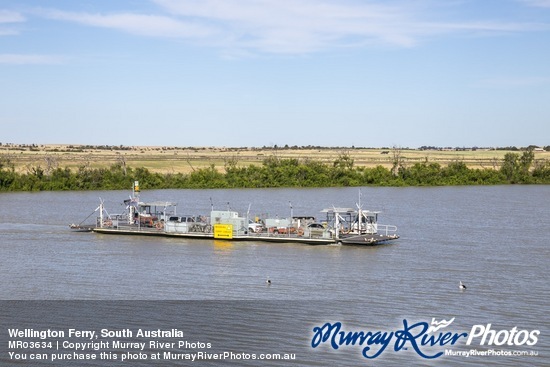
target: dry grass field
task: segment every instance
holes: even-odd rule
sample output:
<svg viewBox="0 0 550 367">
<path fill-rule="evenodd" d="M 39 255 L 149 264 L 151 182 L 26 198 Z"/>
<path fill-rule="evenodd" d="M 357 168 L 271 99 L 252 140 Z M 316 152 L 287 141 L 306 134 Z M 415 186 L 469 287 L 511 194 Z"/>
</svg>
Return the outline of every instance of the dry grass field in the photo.
<svg viewBox="0 0 550 367">
<path fill-rule="evenodd" d="M 188 173 L 194 170 L 214 165 L 218 170 L 223 170 L 225 163 L 229 161 L 237 162 L 237 166 L 260 165 L 265 158 L 273 156 L 283 159 L 287 158 L 308 159 L 322 161 L 330 164 L 342 154 L 347 154 L 353 159 L 355 167 L 373 167 L 379 165 L 390 168 L 395 155 L 399 154 L 406 165 L 421 162 L 436 162 L 444 166 L 453 161 L 460 160 L 471 168 L 485 168 L 498 169 L 505 154 L 509 152 L 504 150 L 469 150 L 465 151 L 443 150 L 384 149 L 342 148 L 299 149 L 267 148 L 225 148 L 221 147 L 187 148 L 142 146 L 144 147 L 104 147 L 69 145 L 1 145 L 0 150 L 0 158 L 9 158 L 18 172 L 24 172 L 33 167 L 39 166 L 45 169 L 60 167 L 74 169 L 84 165 L 94 168 L 107 167 L 118 162 L 134 168 L 144 167 L 153 172 L 167 173 L 172 172 Z M 534 159 L 550 159 L 550 152 L 537 152 Z"/>
</svg>

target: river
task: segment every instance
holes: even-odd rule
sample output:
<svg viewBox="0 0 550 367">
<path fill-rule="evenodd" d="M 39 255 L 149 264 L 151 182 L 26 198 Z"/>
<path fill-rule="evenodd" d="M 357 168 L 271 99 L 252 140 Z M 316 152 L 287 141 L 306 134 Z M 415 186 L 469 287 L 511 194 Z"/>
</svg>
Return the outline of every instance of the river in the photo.
<svg viewBox="0 0 550 367">
<path fill-rule="evenodd" d="M 86 219 L 103 199 L 109 213 L 122 213 L 127 191 L 0 193 L 0 293 L 5 317 L 18 320 L 31 314 L 28 326 L 38 330 L 36 309 L 64 308 L 67 319 L 50 315 L 48 321 L 66 328 L 79 322 L 96 324 L 98 308 L 108 324 L 131 325 L 136 328 L 150 318 L 148 327 L 184 328 L 196 338 L 220 348 L 295 352 L 296 359 L 283 364 L 263 360 L 261 365 L 364 365 L 372 362 L 361 355 L 364 346 L 340 346 L 337 350 L 326 342 L 312 349 L 313 327 L 341 321 L 343 330 L 386 331 L 405 329 L 404 322 L 413 323 L 455 319 L 447 331 L 473 333 L 473 326 L 490 324 L 502 340 L 516 326 L 516 345 L 481 345 L 481 336 L 467 346 L 465 336 L 455 344 L 414 350 L 411 343 L 400 350 L 392 343 L 374 360 L 378 364 L 458 365 L 548 366 L 550 349 L 548 319 L 550 292 L 548 269 L 550 250 L 550 186 L 472 186 L 464 187 L 393 188 L 361 188 L 362 208 L 380 211 L 379 223 L 397 225 L 400 239 L 390 244 L 372 247 L 234 242 L 131 236 L 118 236 L 70 232 L 68 225 Z M 142 201 L 164 200 L 177 202 L 179 215 L 207 214 L 212 207 L 250 213 L 289 216 L 292 205 L 293 214 L 321 216 L 320 210 L 334 206 L 355 208 L 360 190 L 356 188 L 325 188 L 313 189 L 203 190 L 155 190 L 141 192 Z M 431 356 L 446 349 L 458 351 L 537 352 L 538 356 L 468 356 L 444 355 L 432 360 L 421 358 L 419 351 Z M 540 331 L 535 345 L 521 331 Z M 75 308 L 83 308 L 90 318 L 80 320 Z M 237 359 L 225 363 L 258 365 Z M 171 313 L 185 315 L 185 324 Z M 3 349 L 0 361 L 10 362 Z M 467 290 L 459 290 L 459 281 L 466 283 Z"/>
</svg>

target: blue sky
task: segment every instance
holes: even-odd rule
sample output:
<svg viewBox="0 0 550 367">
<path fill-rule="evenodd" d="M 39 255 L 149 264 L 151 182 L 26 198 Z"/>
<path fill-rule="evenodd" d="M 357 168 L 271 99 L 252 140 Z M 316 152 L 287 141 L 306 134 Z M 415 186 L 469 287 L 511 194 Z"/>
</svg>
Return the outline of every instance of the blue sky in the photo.
<svg viewBox="0 0 550 367">
<path fill-rule="evenodd" d="M 58 1 L 2 0 L 0 10 L 0 143 L 250 147 L 296 145 L 376 147 L 463 146 L 517 146 L 550 145 L 550 0 L 383 0 L 133 0 Z"/>
</svg>

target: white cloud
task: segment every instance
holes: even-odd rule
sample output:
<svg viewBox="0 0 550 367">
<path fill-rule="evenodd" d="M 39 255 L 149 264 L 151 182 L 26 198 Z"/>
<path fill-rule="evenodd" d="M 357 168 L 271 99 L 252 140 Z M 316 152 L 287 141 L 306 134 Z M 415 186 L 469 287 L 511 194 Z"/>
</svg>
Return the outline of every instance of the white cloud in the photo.
<svg viewBox="0 0 550 367">
<path fill-rule="evenodd" d="M 61 64 L 65 62 L 65 58 L 61 56 L 53 55 L 27 54 L 0 54 L 0 64 L 19 65 L 26 65 L 57 64 Z"/>
<path fill-rule="evenodd" d="M 526 3 L 526 4 L 531 6 L 538 7 L 550 8 L 550 0 L 522 0 L 522 2 Z"/>
<path fill-rule="evenodd" d="M 212 33 L 211 29 L 202 25 L 179 20 L 169 17 L 157 15 L 134 14 L 130 13 L 106 14 L 96 14 L 72 12 L 53 10 L 48 10 L 39 12 L 44 16 L 51 19 L 69 21 L 91 26 L 114 29 L 138 35 L 162 37 L 191 38 L 206 37 Z"/>
<path fill-rule="evenodd" d="M 180 38 L 223 49 L 230 54 L 271 53 L 301 54 L 343 47 L 359 47 L 367 45 L 388 45 L 392 47 L 412 47 L 430 37 L 452 34 L 481 35 L 549 29 L 548 25 L 509 22 L 496 20 L 484 21 L 456 21 L 448 22 L 435 20 L 437 11 L 432 2 L 395 0 L 387 2 L 344 0 L 152 0 L 164 15 L 127 13 L 106 14 L 45 10 L 38 11 L 41 15 L 51 19 L 69 21 L 90 26 L 108 28 L 144 36 Z"/>
<path fill-rule="evenodd" d="M 26 19 L 19 13 L 11 11 L 5 10 L 0 10 L 0 36 L 15 35 L 19 34 L 19 31 L 11 27 L 12 24 L 24 22 Z M 6 24 L 10 25 L 6 27 Z"/>
<path fill-rule="evenodd" d="M 156 3 L 176 16 L 187 17 L 218 25 L 224 29 L 229 45 L 269 52 L 306 52 L 319 50 L 338 45 L 342 46 L 378 42 L 408 47 L 415 44 L 417 32 L 408 14 L 413 9 L 401 8 L 371 3 L 362 4 L 319 0 L 294 1 L 290 0 L 191 0 L 187 1 L 155 0 Z"/>
<path fill-rule="evenodd" d="M 0 8 L 0 24 L 3 23 L 14 23 L 21 22 L 25 21 L 25 18 L 19 13 L 7 10 L 1 10 Z"/>
<path fill-rule="evenodd" d="M 543 28 L 548 30 L 548 25 L 542 25 L 490 20 L 482 21 L 443 22 L 431 19 L 437 17 L 436 10 L 431 2 L 414 1 L 370 1 L 300 0 L 152 0 L 175 16 L 190 18 L 221 25 L 232 43 L 227 46 L 271 52 L 308 52 L 337 47 L 355 46 L 369 44 L 380 44 L 398 47 L 412 47 L 430 37 L 452 33 L 481 34 L 537 30 Z"/>
</svg>

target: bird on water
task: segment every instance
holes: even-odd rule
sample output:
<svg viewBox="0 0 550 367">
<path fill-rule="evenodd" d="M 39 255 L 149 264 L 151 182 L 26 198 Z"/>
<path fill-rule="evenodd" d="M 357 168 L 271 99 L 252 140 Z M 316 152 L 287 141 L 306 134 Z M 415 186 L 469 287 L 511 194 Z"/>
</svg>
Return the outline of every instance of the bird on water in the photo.
<svg viewBox="0 0 550 367">
<path fill-rule="evenodd" d="M 271 279 L 270 281 L 269 276 L 266 281 L 266 284 L 271 285 Z"/>
<path fill-rule="evenodd" d="M 461 290 L 465 290 L 467 288 L 462 282 L 461 280 L 459 284 L 459 289 Z"/>
</svg>

